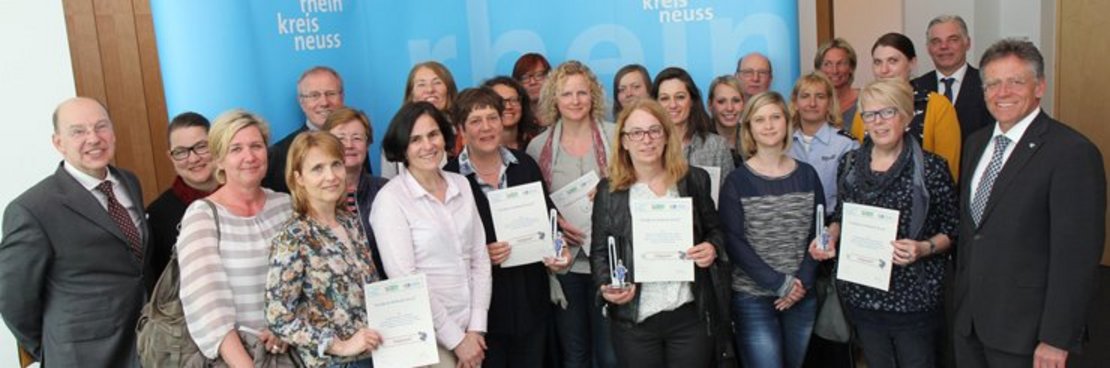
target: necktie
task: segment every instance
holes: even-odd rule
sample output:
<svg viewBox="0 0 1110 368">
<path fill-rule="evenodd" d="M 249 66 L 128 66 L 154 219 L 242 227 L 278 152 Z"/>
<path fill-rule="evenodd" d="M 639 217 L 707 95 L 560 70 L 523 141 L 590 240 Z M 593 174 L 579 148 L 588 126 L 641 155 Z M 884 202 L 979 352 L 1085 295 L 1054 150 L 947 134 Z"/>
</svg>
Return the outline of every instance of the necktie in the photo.
<svg viewBox="0 0 1110 368">
<path fill-rule="evenodd" d="M 127 239 L 130 246 L 130 250 L 137 259 L 141 262 L 143 258 L 143 254 L 139 232 L 132 221 L 130 216 L 127 211 L 117 199 L 113 190 L 111 181 L 105 180 L 95 188 L 107 196 L 108 210 L 110 217 L 123 233 Z"/>
<path fill-rule="evenodd" d="M 974 196 L 971 203 L 971 210 L 974 222 L 978 226 L 979 224 L 992 190 L 994 182 L 1002 168 L 1003 164 L 1003 154 L 1011 141 L 1010 139 L 1003 135 L 995 136 L 995 146 L 990 160 L 986 169 L 983 173 L 980 181 L 977 186 Z"/>
<path fill-rule="evenodd" d="M 953 93 L 952 89 L 955 79 L 951 77 L 941 78 L 941 82 L 944 84 L 945 88 L 944 96 L 952 103 L 954 104 L 955 102 L 953 98 Z"/>
</svg>

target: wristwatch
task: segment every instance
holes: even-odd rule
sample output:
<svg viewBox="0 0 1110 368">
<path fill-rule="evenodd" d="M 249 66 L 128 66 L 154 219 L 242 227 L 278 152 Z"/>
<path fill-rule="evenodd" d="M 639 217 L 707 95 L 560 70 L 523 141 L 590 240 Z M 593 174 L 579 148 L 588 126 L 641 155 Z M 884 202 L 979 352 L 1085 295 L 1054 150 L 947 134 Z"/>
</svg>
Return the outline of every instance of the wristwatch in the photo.
<svg viewBox="0 0 1110 368">
<path fill-rule="evenodd" d="M 936 249 L 936 245 L 932 238 L 927 238 L 926 240 L 929 244 L 929 255 L 931 255 L 935 254 Z"/>
</svg>

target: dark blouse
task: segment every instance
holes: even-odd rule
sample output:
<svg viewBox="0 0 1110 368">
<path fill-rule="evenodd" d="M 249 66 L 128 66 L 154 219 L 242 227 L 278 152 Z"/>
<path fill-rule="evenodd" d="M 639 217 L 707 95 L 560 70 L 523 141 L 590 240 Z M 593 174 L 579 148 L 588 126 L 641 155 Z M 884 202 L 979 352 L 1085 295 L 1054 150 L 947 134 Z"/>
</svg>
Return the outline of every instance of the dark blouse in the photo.
<svg viewBox="0 0 1110 368">
<path fill-rule="evenodd" d="M 496 265 L 492 266 L 492 294 L 488 317 L 488 333 L 506 335 L 514 337 L 522 336 L 530 331 L 536 331 L 537 324 L 546 323 L 549 319 L 551 309 L 549 280 L 546 267 L 541 262 L 506 268 Z M 516 163 L 510 163 L 505 172 L 508 187 L 543 181 L 538 164 L 529 156 L 522 151 L 509 149 L 510 153 L 516 158 Z M 477 181 L 477 175 L 472 173 L 467 176 L 485 232 L 487 245 L 497 240 L 488 199 Z M 443 170 L 457 173 L 461 170 L 457 156 L 449 161 Z M 548 199 L 548 208 L 554 208 L 553 204 Z"/>
<path fill-rule="evenodd" d="M 864 310 L 907 313 L 936 311 L 941 307 L 942 281 L 947 258 L 944 254 L 920 258 L 909 266 L 894 266 L 888 292 L 848 282 L 838 281 L 840 293 L 849 306 Z M 913 193 L 912 187 L 914 167 L 913 161 L 908 159 L 909 150 L 904 150 L 898 161 L 907 160 L 897 172 L 870 172 L 874 177 L 882 179 L 885 175 L 896 175 L 885 189 L 877 194 L 864 192 L 859 185 L 845 181 L 840 183 L 838 203 L 832 221 L 840 224 L 842 216 L 842 202 L 855 203 L 892 209 L 900 212 L 896 239 L 909 238 Z M 957 198 L 947 164 L 943 158 L 930 152 L 924 152 L 924 176 L 925 186 L 929 196 L 928 210 L 921 233 L 915 240 L 923 240 L 938 234 L 945 234 L 954 242 L 957 236 L 958 228 Z M 871 144 L 847 153 L 839 161 L 838 178 L 843 178 L 848 167 L 854 165 L 858 155 L 870 154 Z"/>
</svg>

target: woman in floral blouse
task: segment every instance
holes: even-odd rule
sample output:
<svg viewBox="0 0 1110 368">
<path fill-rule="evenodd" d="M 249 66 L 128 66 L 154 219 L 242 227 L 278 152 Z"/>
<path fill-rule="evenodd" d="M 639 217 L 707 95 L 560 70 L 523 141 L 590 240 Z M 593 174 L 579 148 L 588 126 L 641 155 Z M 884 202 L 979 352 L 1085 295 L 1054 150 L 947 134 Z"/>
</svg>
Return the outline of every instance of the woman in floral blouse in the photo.
<svg viewBox="0 0 1110 368">
<path fill-rule="evenodd" d="M 307 132 L 295 138 L 289 151 L 286 179 L 291 192 L 295 216 L 273 240 L 267 284 L 266 318 L 271 330 L 284 341 L 292 344 L 308 367 L 340 366 L 345 367 L 371 367 L 369 353 L 380 344 L 381 338 L 377 332 L 367 328 L 362 284 L 378 280 L 365 235 L 356 216 L 344 205 L 346 190 L 342 143 L 328 132 Z"/>
</svg>

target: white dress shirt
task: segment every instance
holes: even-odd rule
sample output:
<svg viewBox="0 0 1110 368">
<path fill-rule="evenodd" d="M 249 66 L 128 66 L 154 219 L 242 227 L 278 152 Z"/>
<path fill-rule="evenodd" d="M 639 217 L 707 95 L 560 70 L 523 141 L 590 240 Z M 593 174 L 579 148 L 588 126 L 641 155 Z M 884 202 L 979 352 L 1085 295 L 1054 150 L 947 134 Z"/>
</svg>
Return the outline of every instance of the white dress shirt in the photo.
<svg viewBox="0 0 1110 368">
<path fill-rule="evenodd" d="M 974 171 L 971 183 L 971 198 L 974 199 L 977 192 L 979 183 L 990 161 L 994 149 L 996 136 L 1005 135 L 1011 142 L 1004 151 L 1002 159 L 1003 167 L 1013 151 L 1020 141 L 1025 132 L 1035 118 L 1041 111 L 1039 107 L 1017 123 L 1006 132 L 1002 132 L 998 122 L 994 124 L 993 132 L 986 146 Z"/>
<path fill-rule="evenodd" d="M 952 75 L 948 76 L 943 75 L 938 69 L 935 74 L 937 79 L 938 93 L 944 96 L 945 92 L 945 85 L 942 79 L 950 77 L 954 79 L 952 86 L 952 98 L 950 102 L 954 105 L 957 101 L 960 89 L 968 68 L 968 64 L 965 63 L 962 67 L 956 70 Z"/>
<path fill-rule="evenodd" d="M 391 278 L 423 273 L 427 277 L 437 341 L 446 349 L 454 349 L 463 339 L 467 331 L 485 332 L 492 288 L 491 266 L 485 242 L 485 233 L 467 179 L 460 175 L 439 170 L 447 185 L 445 199 L 442 203 L 421 186 L 408 170 L 400 170 L 397 177 L 391 180 L 380 190 L 375 198 L 370 216 L 370 222 L 376 237 L 385 273 Z"/>
<path fill-rule="evenodd" d="M 140 210 L 131 199 L 123 183 L 111 171 L 107 169 L 107 179 L 98 179 L 81 171 L 67 161 L 63 165 L 64 169 L 73 177 L 77 180 L 80 185 L 88 190 L 105 210 L 108 211 L 108 196 L 95 188 L 105 180 L 112 181 L 112 185 L 113 191 L 117 200 L 127 211 L 130 217 L 141 237 L 143 236 L 143 228 L 140 224 Z"/>
</svg>

